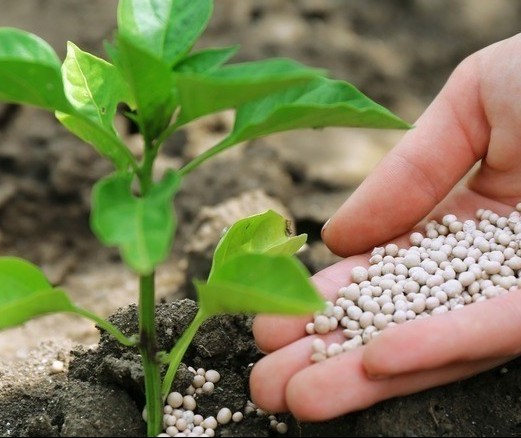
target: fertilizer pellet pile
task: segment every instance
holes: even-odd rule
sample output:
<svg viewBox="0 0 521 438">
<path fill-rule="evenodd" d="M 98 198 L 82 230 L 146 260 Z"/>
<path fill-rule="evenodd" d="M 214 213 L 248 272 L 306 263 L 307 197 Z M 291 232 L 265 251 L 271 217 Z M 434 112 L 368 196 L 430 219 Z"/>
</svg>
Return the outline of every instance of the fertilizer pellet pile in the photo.
<svg viewBox="0 0 521 438">
<path fill-rule="evenodd" d="M 476 213 L 477 222 L 473 220 L 460 221 L 455 215 L 450 214 L 443 217 L 441 223 L 433 220 L 427 223 L 424 233 L 415 232 L 410 235 L 410 248 L 399 248 L 395 243 L 373 249 L 368 268 L 357 266 L 351 272 L 352 283 L 339 289 L 336 303 L 327 302 L 326 311 L 314 314 L 314 320 L 306 325 L 306 333 L 311 334 L 325 334 L 340 327 L 346 339 L 343 343 L 333 343 L 328 345 L 320 338 L 313 340 L 311 360 L 316 362 L 355 348 L 367 343 L 387 327 L 413 320 L 458 309 L 468 304 L 486 300 L 521 288 L 521 202 L 508 217 L 503 217 L 489 210 L 479 209 Z"/>
<path fill-rule="evenodd" d="M 218 426 L 227 424 L 231 422 L 241 422 L 245 415 L 255 414 L 259 416 L 269 416 L 271 430 L 284 435 L 288 429 L 287 424 L 277 420 L 276 415 L 271 415 L 255 406 L 250 400 L 246 401 L 243 411 L 232 412 L 229 408 L 223 407 L 213 416 L 204 417 L 196 413 L 197 403 L 197 398 L 213 393 L 215 386 L 220 380 L 220 374 L 214 370 L 195 369 L 189 366 L 189 369 L 194 375 L 192 383 L 185 391 L 184 395 L 178 392 L 171 392 L 168 396 L 163 411 L 163 433 L 157 436 L 164 437 L 213 437 Z M 143 411 L 143 418 L 146 422 L 146 406 Z"/>
</svg>

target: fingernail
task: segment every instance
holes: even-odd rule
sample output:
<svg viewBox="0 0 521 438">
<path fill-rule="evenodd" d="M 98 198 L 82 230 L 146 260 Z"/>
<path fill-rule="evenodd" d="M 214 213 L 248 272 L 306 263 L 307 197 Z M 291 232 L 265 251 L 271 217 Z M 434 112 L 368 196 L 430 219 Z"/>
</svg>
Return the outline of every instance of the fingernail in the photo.
<svg viewBox="0 0 521 438">
<path fill-rule="evenodd" d="M 331 219 L 328 219 L 323 226 L 321 230 L 321 235 L 323 236 L 325 231 L 329 224 Z"/>
</svg>

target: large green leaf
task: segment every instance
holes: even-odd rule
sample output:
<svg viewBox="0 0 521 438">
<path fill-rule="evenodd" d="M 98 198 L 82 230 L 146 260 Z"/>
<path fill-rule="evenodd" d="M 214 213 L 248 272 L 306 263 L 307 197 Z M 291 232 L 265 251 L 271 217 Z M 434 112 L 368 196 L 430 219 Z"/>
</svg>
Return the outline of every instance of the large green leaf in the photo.
<svg viewBox="0 0 521 438">
<path fill-rule="evenodd" d="M 234 128 L 229 141 L 236 143 L 274 133 L 293 129 L 310 128 L 320 128 L 330 126 L 349 127 L 384 128 L 410 128 L 408 124 L 385 108 L 373 101 L 347 82 L 320 78 L 305 85 L 293 87 L 271 95 L 257 101 L 247 103 L 238 110 Z"/>
<path fill-rule="evenodd" d="M 136 46 L 146 51 L 171 66 L 179 59 L 189 52 L 193 45 L 204 30 L 212 14 L 213 0 L 120 0 L 118 10 L 118 25 L 119 33 Z"/>
<path fill-rule="evenodd" d="M 145 196 L 137 197 L 132 194 L 131 187 L 133 176 L 129 174 L 114 174 L 98 182 L 94 187 L 92 203 L 91 224 L 93 230 L 102 243 L 109 246 L 118 246 L 124 260 L 133 270 L 142 275 L 150 274 L 155 267 L 167 257 L 174 236 L 176 221 L 173 213 L 172 200 L 173 196 L 180 184 L 180 180 L 177 174 L 169 171 L 162 180 L 154 186 Z"/>
<path fill-rule="evenodd" d="M 137 119 L 143 134 L 149 143 L 153 140 L 168 126 L 176 106 L 176 93 L 173 76 L 168 65 L 141 48 L 136 46 L 121 35 L 117 38 L 117 46 L 111 48 L 111 55 L 115 64 L 129 85 L 137 108 Z"/>
<path fill-rule="evenodd" d="M 234 127 L 231 133 L 219 143 L 206 151 L 189 164 L 182 170 L 182 174 L 186 174 L 202 162 L 236 144 L 273 133 L 295 129 L 312 128 L 321 128 L 330 126 L 345 127 L 388 128 L 410 128 L 410 125 L 380 105 L 371 100 L 349 83 L 327 79 L 322 77 L 308 83 L 287 88 L 257 100 L 246 103 L 238 108 Z"/>
<path fill-rule="evenodd" d="M 276 256 L 264 254 L 242 254 L 230 259 L 217 271 L 209 283 L 195 282 L 199 297 L 199 303 L 202 310 L 209 315 L 220 313 L 272 313 L 295 314 L 310 313 L 323 308 L 324 302 L 308 278 L 309 274 L 303 265 L 293 257 L 285 255 Z"/>
<path fill-rule="evenodd" d="M 240 46 L 230 46 L 232 47 L 206 49 L 193 53 L 182 59 L 175 65 L 174 70 L 179 72 L 200 73 L 209 72 L 216 69 L 223 64 L 227 62 L 230 58 L 234 56 Z"/>
<path fill-rule="evenodd" d="M 74 306 L 63 291 L 55 288 L 50 284 L 41 270 L 31 263 L 15 257 L 0 257 L 0 330 L 19 325 L 37 316 L 53 312 L 74 311 Z"/>
<path fill-rule="evenodd" d="M 179 126 L 204 115 L 230 108 L 237 108 L 248 102 L 268 95 L 294 85 L 304 84 L 324 73 L 323 70 L 310 68 L 291 60 L 283 59 L 268 59 L 268 60 L 248 62 L 226 65 L 218 69 L 205 74 L 195 73 L 175 73 L 181 111 L 177 122 Z"/>
<path fill-rule="evenodd" d="M 232 258 L 238 255 L 248 253 L 265 253 L 273 255 L 292 255 L 306 242 L 307 236 L 305 233 L 297 236 L 290 236 L 289 223 L 285 218 L 272 210 L 242 219 L 234 223 L 225 233 L 220 240 L 214 253 L 211 271 L 208 279 L 212 279 L 213 274 L 217 271 L 228 261 Z"/>
<path fill-rule="evenodd" d="M 64 92 L 60 68 L 60 61 L 53 49 L 44 41 L 35 35 L 18 29 L 8 28 L 0 28 L 0 99 L 7 102 L 28 104 L 50 110 L 67 111 L 70 107 Z"/>
</svg>

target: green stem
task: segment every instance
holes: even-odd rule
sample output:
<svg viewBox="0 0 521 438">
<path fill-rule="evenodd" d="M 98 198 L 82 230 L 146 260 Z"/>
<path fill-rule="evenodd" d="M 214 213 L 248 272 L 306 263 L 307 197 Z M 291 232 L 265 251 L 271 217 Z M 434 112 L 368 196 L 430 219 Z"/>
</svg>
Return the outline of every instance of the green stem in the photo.
<svg viewBox="0 0 521 438">
<path fill-rule="evenodd" d="M 137 343 L 135 339 L 126 337 L 119 329 L 107 321 L 91 312 L 78 306 L 74 306 L 74 313 L 78 314 L 93 321 L 101 328 L 113 336 L 123 345 L 130 347 L 135 346 Z"/>
<path fill-rule="evenodd" d="M 163 131 L 156 140 L 156 146 L 159 150 L 160 145 L 178 129 L 181 125 L 174 123 L 173 124 Z"/>
<path fill-rule="evenodd" d="M 173 381 L 177 372 L 180 363 L 187 349 L 201 324 L 207 319 L 207 315 L 200 307 L 194 318 L 188 327 L 172 349 L 167 358 L 169 366 L 163 381 L 162 390 L 162 400 L 165 401 L 171 389 Z"/>
<path fill-rule="evenodd" d="M 144 374 L 145 384 L 147 427 L 147 436 L 154 437 L 161 433 L 162 417 L 161 380 L 160 365 L 157 348 L 157 337 L 155 323 L 155 271 L 149 274 L 140 276 L 140 289 L 138 313 L 139 323 L 139 347 Z M 137 173 L 140 182 L 141 196 L 145 196 L 153 186 L 153 165 L 159 149 L 153 142 L 145 139 L 144 156 L 143 161 Z"/>
<path fill-rule="evenodd" d="M 180 176 L 184 176 L 189 173 L 211 157 L 221 152 L 234 144 L 239 142 L 227 136 L 223 141 L 215 145 L 192 160 L 179 170 Z M 174 122 L 173 124 L 166 129 L 160 135 L 155 142 L 155 152 L 157 155 L 157 152 L 162 143 L 174 132 L 182 125 Z"/>
<path fill-rule="evenodd" d="M 236 142 L 231 142 L 229 136 L 221 142 L 212 147 L 196 157 L 179 170 L 179 175 L 184 176 L 189 173 L 196 168 L 201 164 L 210 158 L 224 150 Z"/>
<path fill-rule="evenodd" d="M 161 387 L 161 380 L 159 364 L 157 358 L 157 340 L 155 324 L 155 302 L 154 298 L 155 292 L 154 273 L 140 277 L 139 323 L 139 333 L 140 337 L 139 348 L 141 354 L 145 380 L 146 405 L 147 419 L 147 432 L 149 437 L 156 436 L 161 432 L 162 412 Z"/>
<path fill-rule="evenodd" d="M 143 161 L 137 173 L 140 181 L 141 195 L 145 195 L 150 189 L 153 183 L 153 166 L 159 150 L 158 143 L 154 144 L 153 142 L 146 142 L 144 149 L 144 156 Z"/>
</svg>

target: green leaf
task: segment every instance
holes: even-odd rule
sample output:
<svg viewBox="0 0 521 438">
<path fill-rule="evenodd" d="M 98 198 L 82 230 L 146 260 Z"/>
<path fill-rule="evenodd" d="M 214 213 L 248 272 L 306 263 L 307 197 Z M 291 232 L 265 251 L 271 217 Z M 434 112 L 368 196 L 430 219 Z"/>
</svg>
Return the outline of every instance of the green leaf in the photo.
<svg viewBox="0 0 521 438">
<path fill-rule="evenodd" d="M 200 308 L 208 315 L 220 313 L 272 313 L 295 314 L 310 313 L 324 308 L 324 302 L 308 278 L 309 274 L 303 265 L 296 259 L 290 256 L 282 255 L 275 256 L 263 254 L 242 254 L 227 261 L 215 274 L 209 283 L 195 282 L 199 297 Z"/>
<path fill-rule="evenodd" d="M 292 86 L 256 100 L 245 103 L 237 109 L 234 127 L 231 133 L 219 143 L 201 154 L 181 169 L 180 173 L 184 176 L 209 158 L 236 144 L 273 133 L 295 129 L 310 128 L 321 128 L 329 126 L 349 127 L 384 128 L 410 128 L 411 126 L 385 108 L 374 102 L 350 84 L 342 81 L 336 81 L 321 77 L 303 84 Z"/>
<path fill-rule="evenodd" d="M 224 142 L 229 145 L 277 132 L 305 128 L 320 128 L 329 126 L 379 128 L 411 128 L 408 124 L 385 108 L 371 100 L 349 83 L 322 78 L 304 85 L 293 87 L 271 95 L 257 101 L 247 103 L 238 110 L 234 128 L 229 138 Z"/>
<path fill-rule="evenodd" d="M 0 257 L 0 284 L 2 289 L 1 298 L 3 305 L 16 300 L 22 295 L 28 295 L 41 290 L 52 289 L 52 286 L 40 269 L 28 261 L 14 257 Z"/>
<path fill-rule="evenodd" d="M 134 157 L 122 141 L 114 127 L 114 118 L 118 103 L 123 101 L 133 107 L 133 99 L 127 86 L 117 69 L 109 63 L 88 53 L 82 51 L 69 41 L 68 45 L 67 56 L 62 67 L 62 73 L 64 81 L 65 92 L 72 106 L 76 110 L 68 113 L 57 113 L 56 117 L 64 126 L 84 141 L 94 146 L 99 153 L 112 161 L 118 170 L 127 170 L 134 161 Z"/>
<path fill-rule="evenodd" d="M 102 243 L 108 246 L 118 246 L 124 260 L 133 270 L 142 275 L 146 275 L 152 272 L 155 267 L 167 257 L 174 235 L 176 224 L 172 206 L 172 199 L 180 184 L 180 178 L 175 172 L 169 171 L 144 197 L 137 197 L 132 194 L 131 187 L 133 175 L 127 174 L 114 174 L 98 182 L 95 186 L 93 191 L 91 221 L 91 227 Z"/>
<path fill-rule="evenodd" d="M 56 112 L 55 116 L 63 126 L 87 143 L 91 144 L 101 155 L 109 159 L 115 166 L 119 170 L 123 171 L 136 166 L 134 157 L 126 146 L 121 140 L 118 135 L 89 118 L 78 113 L 68 114 L 60 112 Z"/>
<path fill-rule="evenodd" d="M 118 10 L 118 25 L 119 33 L 136 46 L 148 52 L 158 59 L 162 60 L 171 67 L 175 62 L 189 52 L 193 45 L 204 30 L 211 16 L 213 8 L 213 0 L 120 0 Z"/>
<path fill-rule="evenodd" d="M 87 117 L 116 135 L 113 122 L 117 107 L 121 101 L 133 106 L 131 93 L 119 72 L 113 65 L 93 55 L 81 50 L 72 43 L 68 41 L 67 55 L 62 67 L 62 72 L 66 95 L 73 107 L 81 114 Z"/>
<path fill-rule="evenodd" d="M 167 64 L 151 55 L 146 51 L 137 47 L 120 35 L 117 40 L 117 47 L 111 47 L 111 55 L 115 64 L 127 82 L 130 88 L 137 107 L 137 119 L 145 139 L 150 142 L 158 136 L 168 125 L 171 119 L 177 103 L 173 76 Z"/>
<path fill-rule="evenodd" d="M 180 126 L 196 118 L 225 109 L 236 108 L 252 100 L 260 98 L 294 85 L 304 84 L 324 73 L 323 70 L 310 68 L 291 60 L 283 59 L 269 59 L 265 60 L 226 65 L 218 69 L 205 74 L 197 73 L 175 73 L 181 111 L 176 125 Z"/>
<path fill-rule="evenodd" d="M 15 103 L 29 104 L 49 110 L 67 111 L 70 107 L 64 92 L 60 68 L 60 61 L 53 49 L 44 41 L 35 35 L 21 30 L 10 28 L 0 28 L 0 100 Z"/>
<path fill-rule="evenodd" d="M 194 53 L 182 59 L 175 65 L 174 70 L 179 72 L 198 73 L 203 73 L 212 71 L 216 69 L 226 62 L 235 55 L 239 47 L 240 46 L 230 46 L 232 47 L 220 48 L 214 48 L 202 50 Z"/>
<path fill-rule="evenodd" d="M 37 316 L 54 312 L 75 311 L 74 306 L 63 291 L 55 288 L 50 284 L 41 270 L 31 263 L 15 257 L 0 257 L 0 329 L 17 326 Z"/>
<path fill-rule="evenodd" d="M 298 251 L 306 241 L 308 235 L 304 234 L 296 236 L 290 236 L 289 224 L 287 220 L 273 210 L 268 211 L 242 219 L 234 223 L 225 233 L 220 240 L 215 250 L 211 270 L 209 276 L 209 280 L 224 264 L 237 255 L 249 253 L 265 253 L 273 255 L 291 255 Z"/>
</svg>

